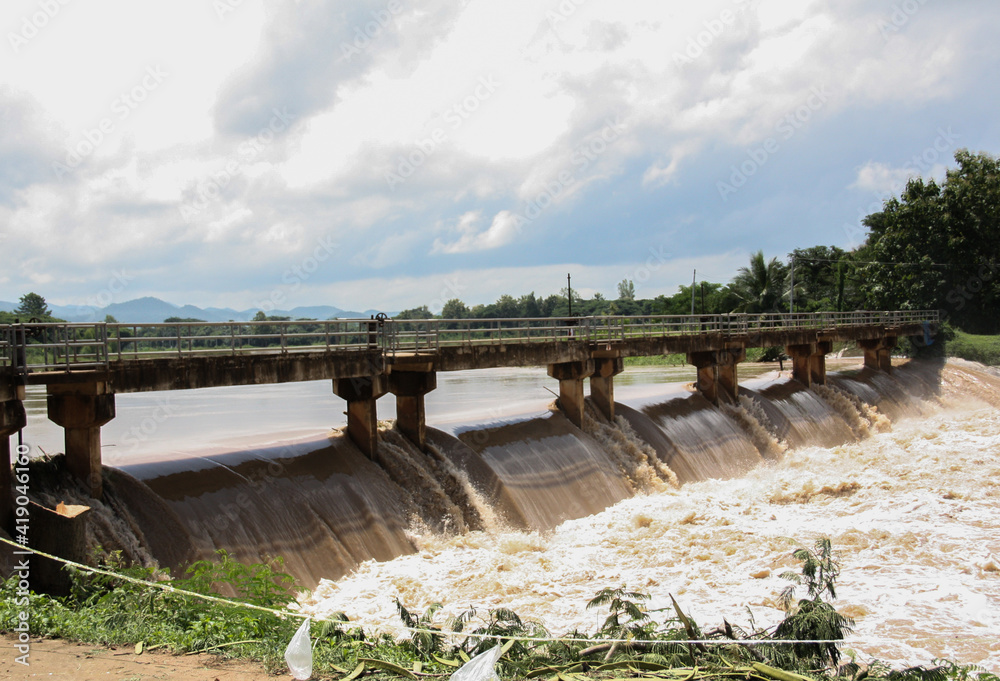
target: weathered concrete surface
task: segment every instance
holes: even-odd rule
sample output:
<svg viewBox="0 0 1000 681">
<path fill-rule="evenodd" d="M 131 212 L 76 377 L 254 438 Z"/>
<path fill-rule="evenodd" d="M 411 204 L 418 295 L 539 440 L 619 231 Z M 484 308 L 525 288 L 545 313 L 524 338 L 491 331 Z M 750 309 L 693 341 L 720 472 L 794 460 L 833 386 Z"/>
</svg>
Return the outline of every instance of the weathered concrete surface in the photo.
<svg viewBox="0 0 1000 681">
<path fill-rule="evenodd" d="M 705 398 L 714 404 L 719 404 L 719 401 L 734 402 L 739 394 L 737 364 L 745 360 L 746 352 L 742 345 L 730 342 L 724 347 L 716 350 L 692 352 L 687 355 L 688 362 L 697 368 L 697 379 L 696 386 Z"/>
<path fill-rule="evenodd" d="M 592 376 L 595 370 L 594 360 L 588 359 L 581 361 L 575 361 L 550 364 L 547 368 L 548 375 L 559 380 L 560 388 L 559 397 L 557 402 L 560 409 L 572 423 L 582 429 L 584 410 L 584 379 Z"/>
<path fill-rule="evenodd" d="M 397 428 L 421 450 L 426 450 L 426 429 L 424 396 L 436 388 L 436 372 L 431 370 L 421 371 L 399 371 L 394 364 L 388 378 L 388 389 L 396 396 Z"/>
<path fill-rule="evenodd" d="M 486 368 L 537 366 L 577 361 L 585 361 L 591 358 L 591 344 L 581 341 L 567 341 L 563 342 L 533 342 L 520 344 L 441 347 L 434 355 L 434 365 L 437 371 L 451 371 Z"/>
<path fill-rule="evenodd" d="M 590 392 L 592 400 L 595 406 L 609 421 L 613 421 L 615 417 L 614 388 L 614 377 L 624 370 L 623 358 L 619 357 L 596 357 L 593 359 L 594 365 L 594 372 L 590 377 Z"/>
<path fill-rule="evenodd" d="M 115 417 L 115 397 L 107 383 L 97 382 L 87 384 L 53 385 L 48 386 L 47 407 L 48 418 L 65 429 L 65 452 L 68 470 L 88 486 L 91 496 L 98 499 L 102 498 L 103 488 L 100 427 Z"/>
<path fill-rule="evenodd" d="M 375 458 L 378 440 L 377 400 L 387 392 L 387 381 L 383 373 L 372 376 L 359 376 L 347 378 L 334 378 L 333 383 L 333 392 L 347 401 L 347 435 L 368 458 Z"/>
<path fill-rule="evenodd" d="M 102 381 L 108 383 L 116 393 L 125 393 L 255 384 L 266 384 L 370 376 L 382 373 L 385 369 L 381 350 L 360 350 L 362 351 L 273 353 L 261 354 L 169 357 L 164 358 L 111 361 L 106 371 L 88 372 L 52 372 L 29 374 L 28 382 L 34 384 L 55 384 Z"/>
</svg>

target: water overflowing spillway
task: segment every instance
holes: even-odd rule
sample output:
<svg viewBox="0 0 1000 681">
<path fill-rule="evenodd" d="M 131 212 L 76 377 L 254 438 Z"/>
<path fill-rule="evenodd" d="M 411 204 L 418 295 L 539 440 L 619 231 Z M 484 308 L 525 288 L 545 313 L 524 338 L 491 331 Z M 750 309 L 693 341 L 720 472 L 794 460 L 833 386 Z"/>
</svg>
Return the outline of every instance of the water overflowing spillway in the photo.
<svg viewBox="0 0 1000 681">
<path fill-rule="evenodd" d="M 419 611 L 438 601 L 453 615 L 469 608 L 509 607 L 557 633 L 597 627 L 599 615 L 583 607 L 599 588 L 623 585 L 653 594 L 652 608 L 668 606 L 671 593 L 705 626 L 748 621 L 747 606 L 759 625 L 777 621 L 781 571 L 795 568 L 792 540 L 807 545 L 827 535 L 843 557 L 840 610 L 858 621 L 855 650 L 916 664 L 942 655 L 1000 670 L 1000 411 L 1000 378 L 965 364 L 908 363 L 888 375 L 858 369 L 829 375 L 828 385 L 808 389 L 786 377 L 768 376 L 742 382 L 739 404 L 717 408 L 682 384 L 619 394 L 618 418 L 611 424 L 591 409 L 582 431 L 553 409 L 464 422 L 429 430 L 429 451 L 424 454 L 387 426 L 375 460 L 366 459 L 341 433 L 191 459 L 159 461 L 108 469 L 108 501 L 130 527 L 135 553 L 175 567 L 223 548 L 245 562 L 283 555 L 288 570 L 313 592 L 302 599 L 302 607 L 319 615 L 340 611 L 366 624 L 390 627 L 397 623 L 394 598 Z"/>
</svg>

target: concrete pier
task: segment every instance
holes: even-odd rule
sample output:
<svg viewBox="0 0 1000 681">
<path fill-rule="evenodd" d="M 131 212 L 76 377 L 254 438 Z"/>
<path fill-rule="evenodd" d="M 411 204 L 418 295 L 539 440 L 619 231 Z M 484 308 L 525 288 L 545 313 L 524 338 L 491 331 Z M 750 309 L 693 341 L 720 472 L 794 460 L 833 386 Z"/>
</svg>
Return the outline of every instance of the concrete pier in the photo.
<svg viewBox="0 0 1000 681">
<path fill-rule="evenodd" d="M 624 371 L 623 360 L 620 356 L 603 357 L 595 356 L 594 361 L 594 372 L 590 377 L 590 392 L 592 400 L 598 409 L 609 421 L 613 421 L 615 417 L 614 386 L 614 377 Z"/>
<path fill-rule="evenodd" d="M 891 374 L 891 355 L 892 349 L 897 345 L 897 337 L 893 336 L 887 336 L 879 338 L 863 340 L 859 340 L 858 345 L 864 350 L 864 363 L 866 367 L 886 372 Z"/>
<path fill-rule="evenodd" d="M 88 486 L 92 497 L 98 499 L 102 498 L 103 488 L 100 427 L 115 417 L 115 398 L 106 382 L 52 384 L 48 386 L 47 408 L 48 418 L 65 429 L 65 452 L 68 470 Z"/>
<path fill-rule="evenodd" d="M 424 396 L 436 388 L 436 373 L 431 362 L 419 365 L 392 365 L 388 378 L 388 389 L 396 398 L 397 428 L 421 450 L 426 450 L 426 432 Z"/>
<path fill-rule="evenodd" d="M 582 429 L 584 410 L 584 380 L 592 376 L 596 370 L 594 360 L 587 360 L 552 364 L 547 367 L 549 376 L 558 380 L 560 385 L 559 397 L 557 402 L 560 409 L 573 424 Z"/>
<path fill-rule="evenodd" d="M 708 400 L 714 404 L 718 404 L 722 401 L 727 402 L 734 402 L 738 395 L 738 378 L 737 365 L 745 359 L 746 354 L 744 345 L 731 344 L 722 349 L 716 350 L 692 352 L 687 355 L 688 362 L 697 368 L 697 377 L 696 386 L 700 393 Z"/>
<path fill-rule="evenodd" d="M 333 392 L 347 401 L 347 434 L 359 449 L 370 458 L 374 458 L 377 449 L 378 439 L 377 399 L 387 392 L 386 377 L 382 373 L 374 376 L 365 376 L 333 379 Z"/>
<path fill-rule="evenodd" d="M 0 526 L 8 531 L 12 531 L 13 521 L 12 461 L 11 457 L 10 436 L 22 429 L 26 423 L 26 415 L 23 405 L 24 387 L 16 385 L 13 381 L 0 381 Z"/>
<path fill-rule="evenodd" d="M 825 358 L 832 350 L 832 341 L 817 341 L 811 343 L 787 345 L 785 349 L 792 361 L 794 378 L 808 387 L 814 384 L 826 385 L 826 367 Z"/>
</svg>

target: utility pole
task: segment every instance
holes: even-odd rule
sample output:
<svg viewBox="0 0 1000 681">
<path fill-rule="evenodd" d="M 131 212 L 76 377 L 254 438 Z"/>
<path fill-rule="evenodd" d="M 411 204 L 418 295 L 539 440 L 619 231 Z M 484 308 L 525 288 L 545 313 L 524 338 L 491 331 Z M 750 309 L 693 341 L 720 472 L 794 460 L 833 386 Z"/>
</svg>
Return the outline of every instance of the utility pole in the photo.
<svg viewBox="0 0 1000 681">
<path fill-rule="evenodd" d="M 570 273 L 567 273 L 567 287 L 568 309 L 568 316 L 572 317 L 572 296 L 571 281 L 571 277 Z"/>
<path fill-rule="evenodd" d="M 696 274 L 696 269 L 694 269 L 693 272 L 691 292 L 691 315 L 693 316 L 695 313 L 695 296 Z"/>
<path fill-rule="evenodd" d="M 791 255 L 791 265 L 790 300 L 790 313 L 794 313 L 794 283 L 795 261 L 794 251 Z"/>
</svg>

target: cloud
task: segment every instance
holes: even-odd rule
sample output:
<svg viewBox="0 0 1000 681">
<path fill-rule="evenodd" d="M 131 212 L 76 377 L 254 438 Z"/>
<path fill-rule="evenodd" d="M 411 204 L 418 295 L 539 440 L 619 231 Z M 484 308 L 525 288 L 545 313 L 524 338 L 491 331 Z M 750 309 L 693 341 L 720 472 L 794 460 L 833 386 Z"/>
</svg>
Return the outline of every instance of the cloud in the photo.
<svg viewBox="0 0 1000 681">
<path fill-rule="evenodd" d="M 471 211 L 462 215 L 455 228 L 459 235 L 458 239 L 449 243 L 436 238 L 431 253 L 444 253 L 455 254 L 489 250 L 504 246 L 512 242 L 522 230 L 523 218 L 508 210 L 502 210 L 496 214 L 488 228 L 484 230 L 480 229 L 482 215 L 480 211 Z"/>
<path fill-rule="evenodd" d="M 895 194 L 904 188 L 908 180 L 920 174 L 913 168 L 895 168 L 883 163 L 870 161 L 857 169 L 856 179 L 849 187 L 884 195 Z"/>
</svg>

